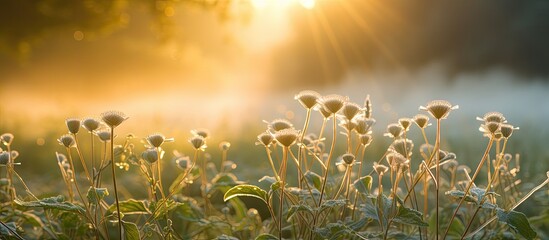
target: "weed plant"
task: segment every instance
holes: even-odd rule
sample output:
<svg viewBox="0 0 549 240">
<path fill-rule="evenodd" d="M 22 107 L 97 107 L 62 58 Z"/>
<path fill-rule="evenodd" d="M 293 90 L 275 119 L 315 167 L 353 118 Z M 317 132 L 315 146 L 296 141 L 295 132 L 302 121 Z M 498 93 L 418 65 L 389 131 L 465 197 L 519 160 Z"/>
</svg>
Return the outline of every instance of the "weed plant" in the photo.
<svg viewBox="0 0 549 240">
<path fill-rule="evenodd" d="M 361 104 L 351 102 L 348 97 L 333 94 L 324 96 L 312 91 L 302 91 L 294 97 L 305 109 L 305 120 L 301 129 L 296 129 L 294 123 L 284 119 L 276 119 L 267 123 L 267 130 L 258 135 L 256 145 L 265 149 L 265 155 L 256 157 L 269 163 L 271 173 L 260 179 L 266 189 L 240 181 L 232 172 L 237 165 L 228 159 L 230 142 L 219 142 L 220 159 L 210 159 L 209 134 L 206 130 L 192 130 L 188 142 L 193 150 L 189 155 L 174 151 L 170 162 L 162 146 L 175 140 L 156 132 L 140 140 L 131 134 L 117 138 L 115 129 L 129 118 L 119 112 L 104 112 L 100 118 L 66 119 L 68 133 L 58 138 L 62 151 L 54 154 L 65 188 L 54 196 L 39 199 L 32 193 L 16 170 L 19 153 L 11 148 L 15 136 L 8 133 L 1 135 L 0 165 L 4 168 L 0 182 L 0 234 L 3 239 L 265 239 L 509 239 L 517 238 L 534 239 L 539 237 L 526 216 L 514 209 L 549 182 L 549 171 L 544 181 L 525 194 L 519 187 L 520 156 L 507 153 L 507 144 L 516 129 L 498 112 L 490 112 L 479 118 L 481 136 L 486 138 L 486 149 L 479 157 L 477 166 L 461 165 L 457 154 L 444 150 L 442 126 L 458 107 L 443 100 L 434 100 L 419 108 L 422 112 L 411 118 L 403 118 L 387 125 L 385 136 L 392 141 L 381 156 L 369 156 L 368 148 L 373 140 L 372 127 L 376 122 L 369 97 Z M 119 194 L 122 188 L 116 182 L 117 176 L 131 173 L 130 168 L 136 169 L 143 181 L 143 191 L 149 196 L 143 199 L 131 199 L 132 193 Z M 179 173 L 175 179 L 167 179 L 162 172 L 166 168 L 178 167 Z M 260 200 L 265 209 L 248 208 L 247 202 L 254 198 Z M 323 120 L 320 129 L 310 128 L 312 118 Z M 428 136 L 425 129 L 431 127 L 437 128 L 434 136 Z M 419 133 L 422 142 L 413 142 L 410 135 Z M 89 152 L 82 151 L 82 143 L 90 144 Z M 536 222 L 543 223 L 544 216 L 534 217 Z M 15 181 L 24 189 L 16 189 Z M 79 133 L 82 127 L 88 132 Z M 434 127 L 429 122 L 433 117 Z M 253 171 L 254 166 L 245 166 Z M 268 216 L 259 215 L 264 211 Z"/>
</svg>

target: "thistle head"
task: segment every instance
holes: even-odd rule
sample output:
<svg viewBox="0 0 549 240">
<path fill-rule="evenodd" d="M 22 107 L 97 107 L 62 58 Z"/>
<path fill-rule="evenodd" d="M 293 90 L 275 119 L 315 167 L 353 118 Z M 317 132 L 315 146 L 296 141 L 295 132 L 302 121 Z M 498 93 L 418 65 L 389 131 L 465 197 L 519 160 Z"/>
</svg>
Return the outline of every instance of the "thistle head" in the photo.
<svg viewBox="0 0 549 240">
<path fill-rule="evenodd" d="M 505 118 L 502 113 L 498 112 L 487 112 L 482 118 L 478 117 L 477 116 L 477 120 L 483 121 L 486 123 L 491 122 L 504 123 L 506 122 Z"/>
<path fill-rule="evenodd" d="M 362 109 L 358 104 L 351 102 L 345 102 L 342 108 L 341 112 L 344 117 L 349 121 L 351 121 Z"/>
<path fill-rule="evenodd" d="M 320 112 L 321 114 L 324 118 L 325 119 L 329 119 L 332 115 L 332 113 L 327 110 L 322 106 L 317 105 L 314 109 Z"/>
<path fill-rule="evenodd" d="M 7 146 L 11 145 L 13 141 L 14 137 L 14 135 L 10 133 L 5 133 L 1 135 L 0 134 L 0 138 L 3 144 Z"/>
<path fill-rule="evenodd" d="M 154 133 L 156 134 L 152 134 L 146 137 L 146 140 L 148 144 L 154 147 L 159 147 L 165 142 L 171 142 L 174 140 L 171 138 L 167 138 L 163 135 L 159 133 Z"/>
<path fill-rule="evenodd" d="M 99 138 L 102 142 L 107 142 L 111 140 L 111 134 L 110 130 L 106 129 L 101 129 L 95 132 L 95 133 Z"/>
<path fill-rule="evenodd" d="M 208 130 L 206 129 L 193 129 L 195 130 L 191 130 L 191 134 L 199 136 L 201 136 L 205 139 L 209 137 L 210 135 Z"/>
<path fill-rule="evenodd" d="M 389 168 L 386 166 L 382 164 L 379 164 L 376 162 L 373 163 L 373 168 L 375 172 L 379 175 L 383 175 L 384 173 L 388 171 Z"/>
<path fill-rule="evenodd" d="M 397 152 L 391 152 L 386 155 L 386 159 L 390 166 L 397 167 L 407 164 L 409 161 L 408 159 L 399 153 Z"/>
<path fill-rule="evenodd" d="M 489 136 L 491 136 L 497 134 L 495 133 L 499 131 L 501 123 L 493 121 L 494 122 L 487 122 L 479 127 L 479 131 L 489 134 Z"/>
<path fill-rule="evenodd" d="M 158 161 L 158 151 L 155 149 L 150 148 L 142 152 L 141 157 L 144 160 L 150 163 L 154 163 L 154 162 Z"/>
<path fill-rule="evenodd" d="M 4 151 L 0 153 L 0 165 L 8 165 L 10 158 L 10 153 L 6 152 L 8 151 Z"/>
<path fill-rule="evenodd" d="M 285 147 L 289 147 L 295 143 L 299 135 L 299 131 L 292 128 L 287 128 L 289 129 L 285 129 L 275 132 L 273 135 L 279 144 Z"/>
<path fill-rule="evenodd" d="M 514 130 L 518 130 L 520 128 L 516 127 L 515 127 L 509 124 L 501 124 L 500 127 L 500 131 L 503 137 L 507 139 L 511 136 Z"/>
<path fill-rule="evenodd" d="M 389 124 L 387 127 L 387 133 L 383 134 L 386 136 L 388 136 L 392 138 L 397 138 L 401 136 L 404 130 L 400 124 L 392 123 L 394 124 Z"/>
<path fill-rule="evenodd" d="M 355 162 L 355 156 L 353 154 L 347 153 L 343 155 L 342 154 L 341 158 L 345 164 L 350 165 Z"/>
<path fill-rule="evenodd" d="M 458 109 L 460 107 L 458 105 L 452 106 L 448 101 L 442 100 L 434 100 L 430 102 L 429 102 L 426 107 L 421 106 L 419 110 L 424 110 L 429 112 L 434 118 L 438 120 L 447 118 L 447 117 L 451 111 L 452 110 Z"/>
<path fill-rule="evenodd" d="M 361 117 L 357 118 L 355 118 L 354 123 L 355 121 L 356 125 L 355 129 L 358 134 L 367 134 L 371 132 L 371 128 L 375 123 L 375 119 L 371 118 Z"/>
<path fill-rule="evenodd" d="M 206 142 L 204 137 L 200 135 L 195 135 L 189 139 L 189 141 L 195 150 L 202 150 L 206 148 Z"/>
<path fill-rule="evenodd" d="M 84 118 L 81 123 L 84 128 L 90 132 L 92 132 L 98 129 L 100 124 L 100 122 L 94 118 Z"/>
<path fill-rule="evenodd" d="M 372 141 L 372 136 L 369 134 L 361 134 L 359 137 L 361 145 L 363 145 L 365 147 L 370 145 Z"/>
<path fill-rule="evenodd" d="M 224 141 L 222 141 L 219 145 L 220 150 L 223 151 L 228 151 L 231 146 L 230 142 Z"/>
<path fill-rule="evenodd" d="M 102 121 L 111 128 L 114 128 L 118 126 L 123 122 L 129 118 L 123 113 L 118 111 L 108 111 L 102 113 L 101 116 Z"/>
<path fill-rule="evenodd" d="M 176 166 L 183 170 L 187 170 L 188 169 L 192 166 L 190 158 L 187 156 L 180 156 L 176 158 L 175 163 L 176 161 Z"/>
<path fill-rule="evenodd" d="M 391 144 L 390 149 L 391 150 L 398 153 L 402 155 L 402 156 L 409 157 L 412 155 L 412 150 L 414 146 L 413 141 L 409 139 L 397 139 Z"/>
<path fill-rule="evenodd" d="M 400 118 L 398 121 L 400 125 L 403 129 L 404 131 L 408 131 L 410 126 L 412 122 L 412 119 L 408 118 Z"/>
<path fill-rule="evenodd" d="M 295 94 L 295 99 L 299 101 L 303 107 L 307 108 L 305 109 L 310 109 L 314 107 L 317 103 L 317 100 L 322 97 L 321 96 L 320 94 L 314 91 L 310 90 L 306 90 L 302 91 L 296 95 Z"/>
<path fill-rule="evenodd" d="M 80 128 L 81 122 L 79 119 L 74 118 L 70 118 L 65 120 L 69 132 L 73 134 L 77 134 L 78 133 Z"/>
<path fill-rule="evenodd" d="M 336 113 L 344 106 L 345 102 L 347 102 L 347 98 L 339 95 L 333 94 L 329 94 L 331 95 L 324 96 L 321 98 L 317 100 L 324 109 L 325 110 L 331 114 L 335 114 Z"/>
<path fill-rule="evenodd" d="M 419 128 L 423 129 L 430 125 L 428 122 L 429 121 L 429 117 L 423 114 L 418 114 L 414 116 L 413 120 Z"/>
<path fill-rule="evenodd" d="M 64 146 L 68 148 L 74 146 L 75 142 L 75 140 L 72 135 L 68 134 L 64 134 L 66 135 L 62 135 L 58 140 L 59 143 Z"/>
<path fill-rule="evenodd" d="M 269 129 L 276 132 L 276 131 L 280 131 L 284 129 L 293 128 L 293 124 L 288 120 L 284 119 L 276 119 L 270 122 L 266 122 L 268 125 L 268 129 Z"/>
<path fill-rule="evenodd" d="M 258 142 L 255 144 L 260 144 L 266 147 L 269 147 L 273 142 L 274 138 L 271 134 L 267 132 L 263 132 L 257 136 Z"/>
</svg>

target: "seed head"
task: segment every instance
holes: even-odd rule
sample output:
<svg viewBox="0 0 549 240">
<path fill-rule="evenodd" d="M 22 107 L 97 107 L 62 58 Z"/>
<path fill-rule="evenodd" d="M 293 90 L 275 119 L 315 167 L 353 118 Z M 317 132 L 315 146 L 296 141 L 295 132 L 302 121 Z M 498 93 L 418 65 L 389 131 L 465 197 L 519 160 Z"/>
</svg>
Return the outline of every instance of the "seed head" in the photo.
<svg viewBox="0 0 549 240">
<path fill-rule="evenodd" d="M 327 110 L 322 106 L 317 105 L 317 107 L 315 107 L 315 110 L 319 111 L 322 115 L 324 118 L 325 119 L 329 119 L 332 115 L 332 113 Z"/>
<path fill-rule="evenodd" d="M 104 112 L 101 114 L 101 118 L 105 124 L 112 128 L 116 127 L 122 123 L 124 121 L 128 119 L 128 118 L 124 113 L 117 111 L 106 111 L 108 112 Z"/>
<path fill-rule="evenodd" d="M 9 163 L 10 155 L 8 152 L 5 151 L 0 153 L 0 165 L 7 165 Z"/>
<path fill-rule="evenodd" d="M 147 137 L 146 140 L 148 143 L 150 145 L 154 147 L 159 147 L 165 142 L 171 142 L 174 140 L 171 138 L 165 138 L 165 136 L 159 133 L 154 133 L 156 134 L 152 134 Z"/>
<path fill-rule="evenodd" d="M 293 128 L 293 124 L 289 121 L 285 119 L 276 119 L 270 122 L 267 122 L 268 126 L 268 130 L 269 129 L 276 132 L 284 129 Z"/>
<path fill-rule="evenodd" d="M 177 167 L 178 167 L 183 170 L 187 170 L 188 169 L 192 166 L 190 158 L 187 156 L 180 156 L 175 160 Z"/>
<path fill-rule="evenodd" d="M 62 164 L 67 162 L 67 158 L 64 154 L 58 153 L 56 151 L 56 157 L 58 162 Z"/>
<path fill-rule="evenodd" d="M 408 131 L 410 126 L 412 122 L 412 119 L 408 118 L 400 118 L 398 121 L 400 125 L 400 127 L 401 125 L 404 131 Z"/>
<path fill-rule="evenodd" d="M 231 145 L 230 142 L 224 141 L 220 143 L 219 146 L 220 150 L 224 151 L 228 151 Z"/>
<path fill-rule="evenodd" d="M 503 137 L 505 138 L 509 138 L 512 134 L 514 130 L 518 130 L 520 128 L 516 127 L 516 128 L 513 126 L 509 124 L 502 124 L 500 127 L 500 131 Z"/>
<path fill-rule="evenodd" d="M 206 146 L 205 138 L 203 136 L 199 135 L 195 135 L 189 139 L 189 141 L 192 145 L 194 149 L 198 150 L 202 150 L 207 147 Z"/>
<path fill-rule="evenodd" d="M 12 150 L 11 152 L 11 156 L 12 160 L 16 159 L 19 155 L 19 152 L 16 150 Z"/>
<path fill-rule="evenodd" d="M 397 139 L 391 144 L 390 149 L 393 151 L 398 153 L 402 155 L 402 156 L 409 157 L 412 155 L 412 150 L 414 146 L 413 141 L 409 139 Z"/>
<path fill-rule="evenodd" d="M 343 157 L 341 157 L 344 162 L 348 165 L 352 164 L 355 160 L 355 156 L 353 154 L 347 153 L 343 155 L 341 156 Z"/>
<path fill-rule="evenodd" d="M 477 120 L 483 121 L 486 123 L 491 122 L 504 123 L 506 122 L 505 118 L 502 113 L 498 112 L 487 112 L 482 118 L 478 117 L 477 116 Z"/>
<path fill-rule="evenodd" d="M 278 143 L 282 145 L 282 146 L 289 147 L 294 144 L 296 140 L 299 135 L 299 131 L 292 128 L 287 128 L 289 129 L 284 129 L 273 134 Z"/>
<path fill-rule="evenodd" d="M 365 117 L 367 118 L 371 118 L 372 110 L 372 105 L 370 99 L 370 95 L 367 95 L 364 103 Z"/>
<path fill-rule="evenodd" d="M 14 135 L 10 133 L 5 133 L 1 135 L 0 138 L 3 144 L 7 146 L 11 145 L 12 141 L 13 143 Z"/>
<path fill-rule="evenodd" d="M 386 155 L 386 159 L 388 163 L 392 166 L 398 166 L 409 163 L 408 159 L 399 153 L 397 152 L 391 152 Z"/>
<path fill-rule="evenodd" d="M 75 143 L 75 140 L 72 135 L 68 134 L 64 134 L 66 135 L 62 135 L 58 140 L 59 143 L 64 146 L 68 148 L 68 147 L 72 147 Z"/>
<path fill-rule="evenodd" d="M 332 114 L 334 114 L 338 112 L 343 106 L 346 101 L 347 103 L 347 98 L 339 95 L 333 94 L 322 97 L 321 99 L 318 99 L 318 101 L 323 107 L 326 111 Z"/>
<path fill-rule="evenodd" d="M 363 109 L 357 104 L 352 102 L 345 102 L 343 107 L 342 108 L 342 113 L 345 118 L 350 121 L 351 120 Z"/>
<path fill-rule="evenodd" d="M 402 134 L 403 128 L 399 124 L 393 123 L 394 124 L 389 124 L 387 127 L 387 133 L 383 134 L 386 136 L 388 136 L 392 138 L 397 138 L 401 136 Z"/>
<path fill-rule="evenodd" d="M 429 126 L 428 120 L 429 122 L 429 117 L 425 115 L 421 114 L 418 114 L 414 116 L 413 120 L 417 125 L 418 127 L 422 129 L 427 128 L 425 127 Z"/>
<path fill-rule="evenodd" d="M 255 144 L 260 144 L 266 147 L 269 147 L 273 142 L 274 138 L 271 134 L 267 132 L 263 132 L 257 136 L 258 142 Z"/>
<path fill-rule="evenodd" d="M 191 134 L 199 136 L 201 136 L 205 139 L 209 137 L 209 135 L 210 135 L 208 130 L 204 129 L 193 129 L 195 130 L 191 130 Z"/>
<path fill-rule="evenodd" d="M 304 90 L 306 91 L 302 91 L 296 95 L 295 94 L 295 99 L 299 101 L 306 109 L 310 109 L 314 107 L 317 103 L 317 100 L 322 97 L 321 96 L 320 94 L 314 91 L 310 90 Z"/>
<path fill-rule="evenodd" d="M 421 106 L 419 110 L 424 110 L 429 112 L 435 119 L 445 119 L 449 114 L 451 110 L 458 109 L 459 107 L 458 105 L 452 106 L 448 101 L 442 100 L 432 100 L 434 101 L 429 102 L 426 107 Z"/>
<path fill-rule="evenodd" d="M 382 164 L 379 164 L 376 162 L 373 163 L 373 168 L 375 172 L 379 175 L 384 174 L 389 168 L 386 166 Z"/>
<path fill-rule="evenodd" d="M 363 134 L 361 135 L 360 136 L 360 142 L 363 146 L 367 147 L 366 146 L 370 145 L 370 144 L 372 141 L 372 136 L 369 134 Z"/>
<path fill-rule="evenodd" d="M 79 119 L 73 118 L 68 118 L 70 119 L 66 119 L 66 124 L 69 131 L 69 132 L 73 134 L 77 134 L 79 132 L 80 126 L 81 123 Z"/>
<path fill-rule="evenodd" d="M 146 162 L 152 163 L 156 162 L 158 159 L 158 152 L 154 149 L 151 148 L 146 150 L 141 154 L 142 159 L 148 161 Z"/>
<path fill-rule="evenodd" d="M 498 122 L 486 122 L 484 125 L 483 123 L 479 129 L 479 131 L 486 133 L 495 134 L 500 128 L 500 123 Z"/>
<path fill-rule="evenodd" d="M 355 128 L 356 132 L 360 134 L 367 134 L 371 132 L 371 128 L 375 123 L 376 122 L 375 119 L 371 118 L 360 117 L 357 119 L 355 118 L 356 127 Z"/>
<path fill-rule="evenodd" d="M 94 118 L 87 118 L 83 120 L 82 121 L 81 123 L 84 128 L 90 132 L 92 132 L 98 129 L 99 128 L 100 122 Z"/>
<path fill-rule="evenodd" d="M 102 142 L 107 142 L 111 140 L 111 134 L 110 130 L 106 129 L 103 129 L 96 131 L 96 133 L 95 133 L 99 138 Z"/>
</svg>

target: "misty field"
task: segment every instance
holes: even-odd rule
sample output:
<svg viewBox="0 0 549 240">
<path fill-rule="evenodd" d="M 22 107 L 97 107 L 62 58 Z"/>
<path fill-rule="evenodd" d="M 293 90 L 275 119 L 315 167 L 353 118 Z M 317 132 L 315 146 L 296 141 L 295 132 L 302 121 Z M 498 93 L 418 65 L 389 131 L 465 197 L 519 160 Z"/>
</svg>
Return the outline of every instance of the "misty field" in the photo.
<svg viewBox="0 0 549 240">
<path fill-rule="evenodd" d="M 416 115 L 390 123 L 376 122 L 369 96 L 362 103 L 354 103 L 347 97 L 335 94 L 323 95 L 313 91 L 301 91 L 294 98 L 302 106 L 303 122 L 293 122 L 282 118 L 265 121 L 266 128 L 257 131 L 257 137 L 235 141 L 212 140 L 212 133 L 205 129 L 190 129 L 183 139 L 173 138 L 170 132 L 152 133 L 142 138 L 118 129 L 133 119 L 122 112 L 108 111 L 95 118 L 69 118 L 65 120 L 66 134 L 55 136 L 57 146 L 47 152 L 35 151 L 28 145 L 21 150 L 16 148 L 18 138 L 10 133 L 2 134 L 0 212 L 0 233 L 3 239 L 546 239 L 549 220 L 549 211 L 541 206 L 547 205 L 547 188 L 549 172 L 532 177 L 525 183 L 521 178 L 521 156 L 507 150 L 517 129 L 500 112 L 489 112 L 477 118 L 479 124 L 465 127 L 479 130 L 478 135 L 462 137 L 480 139 L 483 150 L 475 153 L 475 159 L 461 160 L 462 153 L 447 151 L 449 144 L 460 144 L 445 140 L 443 126 L 450 117 L 460 114 L 459 107 L 445 100 L 433 100 L 420 107 Z M 33 162 L 19 162 L 19 156 L 27 153 L 34 156 L 44 154 L 50 163 L 31 171 L 19 171 L 22 166 Z M 237 147 L 241 142 L 255 142 L 255 148 Z M 373 125 L 384 125 L 384 132 L 372 133 Z M 239 162 L 239 155 L 256 160 Z M 320 127 L 310 122 L 314 120 L 321 122 Z M 520 209 L 531 209 L 525 215 Z"/>
</svg>

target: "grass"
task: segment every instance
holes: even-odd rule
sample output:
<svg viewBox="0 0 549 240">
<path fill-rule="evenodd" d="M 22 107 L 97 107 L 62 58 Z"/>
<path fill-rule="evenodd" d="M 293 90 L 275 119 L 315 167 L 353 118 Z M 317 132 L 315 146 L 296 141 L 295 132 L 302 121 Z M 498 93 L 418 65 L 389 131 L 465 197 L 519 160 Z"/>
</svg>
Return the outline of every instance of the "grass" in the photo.
<svg viewBox="0 0 549 240">
<path fill-rule="evenodd" d="M 512 144 L 514 128 L 501 113 L 491 112 L 480 118 L 481 133 L 464 138 L 484 138 L 485 152 L 479 152 L 473 165 L 466 165 L 459 160 L 460 153 L 451 153 L 441 125 L 459 111 L 447 101 L 432 101 L 420 109 L 423 114 L 388 124 L 386 137 L 376 138 L 372 132 L 374 123 L 371 100 L 367 97 L 362 105 L 350 102 L 347 97 L 336 95 L 323 96 L 313 91 L 302 91 L 295 98 L 303 106 L 305 119 L 301 130 L 295 129 L 296 123 L 279 119 L 266 123 L 269 127 L 257 136 L 257 150 L 241 149 L 235 152 L 228 141 L 214 142 L 205 130 L 194 130 L 186 141 L 177 141 L 178 146 L 187 145 L 182 152 L 168 152 L 172 140 L 159 133 L 154 133 L 141 140 L 130 134 L 120 132 L 118 126 L 128 119 L 121 112 L 107 112 L 99 119 L 67 119 L 68 134 L 60 136 L 59 141 L 65 151 L 56 154 L 62 188 L 53 195 L 36 197 L 18 172 L 17 152 L 13 150 L 14 135 L 5 134 L 1 137 L 5 150 L 0 156 L 0 163 L 4 169 L 0 183 L 0 234 L 7 239 L 344 239 L 426 239 L 505 238 L 510 237 L 531 239 L 544 238 L 535 231 L 548 224 L 548 212 L 542 212 L 530 220 L 516 209 L 548 183 L 549 176 L 542 176 L 526 190 L 521 186 L 519 156 L 508 152 L 507 144 Z M 270 173 L 261 178 L 256 186 L 240 180 L 238 176 L 247 171 Z M 240 172 L 228 156 L 248 155 L 252 152 L 259 163 L 239 163 Z M 323 121 L 320 128 L 315 128 L 311 123 L 314 119 Z M 428 115 L 435 119 L 434 126 L 429 126 Z M 434 136 L 426 129 L 436 128 Z M 82 127 L 88 132 L 78 133 Z"/>
</svg>

